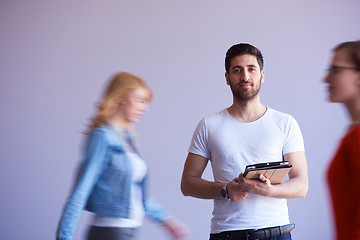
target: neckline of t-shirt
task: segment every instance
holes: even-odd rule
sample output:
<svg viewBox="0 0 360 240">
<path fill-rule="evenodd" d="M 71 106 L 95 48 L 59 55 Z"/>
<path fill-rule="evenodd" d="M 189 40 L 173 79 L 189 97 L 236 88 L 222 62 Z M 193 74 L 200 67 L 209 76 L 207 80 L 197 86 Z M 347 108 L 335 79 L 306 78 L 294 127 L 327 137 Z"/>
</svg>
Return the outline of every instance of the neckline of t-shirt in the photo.
<svg viewBox="0 0 360 240">
<path fill-rule="evenodd" d="M 240 124 L 249 124 L 247 125 L 255 124 L 261 121 L 265 118 L 266 118 L 266 117 L 272 109 L 270 107 L 266 106 L 264 107 L 266 107 L 266 111 L 265 112 L 261 117 L 254 121 L 250 122 L 241 122 L 232 117 L 228 111 L 228 108 L 224 109 L 226 115 L 232 120 Z"/>
</svg>

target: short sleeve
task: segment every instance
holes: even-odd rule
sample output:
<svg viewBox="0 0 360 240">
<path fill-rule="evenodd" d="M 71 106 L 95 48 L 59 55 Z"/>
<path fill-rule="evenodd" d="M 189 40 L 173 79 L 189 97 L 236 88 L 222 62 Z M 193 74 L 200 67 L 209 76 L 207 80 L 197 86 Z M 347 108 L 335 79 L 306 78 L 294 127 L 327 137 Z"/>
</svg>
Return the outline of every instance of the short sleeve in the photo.
<svg viewBox="0 0 360 240">
<path fill-rule="evenodd" d="M 190 146 L 188 151 L 191 153 L 199 155 L 204 157 L 208 159 L 210 159 L 210 151 L 208 145 L 208 136 L 206 126 L 206 122 L 205 118 L 200 121 L 195 130 L 191 141 Z"/>
<path fill-rule="evenodd" d="M 291 116 L 289 116 L 289 118 L 285 128 L 285 135 L 283 149 L 283 155 L 288 154 L 286 153 L 301 151 L 305 151 L 303 137 L 299 126 L 296 120 Z"/>
</svg>

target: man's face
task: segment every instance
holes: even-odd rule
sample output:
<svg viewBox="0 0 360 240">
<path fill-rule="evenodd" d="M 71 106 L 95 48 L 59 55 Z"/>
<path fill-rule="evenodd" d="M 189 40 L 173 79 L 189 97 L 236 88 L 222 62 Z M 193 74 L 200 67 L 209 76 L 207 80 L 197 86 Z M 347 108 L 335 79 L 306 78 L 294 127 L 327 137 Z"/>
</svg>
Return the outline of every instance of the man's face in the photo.
<svg viewBox="0 0 360 240">
<path fill-rule="evenodd" d="M 231 59 L 229 73 L 225 73 L 227 83 L 230 87 L 233 93 L 234 98 L 242 102 L 250 101 L 257 97 L 260 90 L 261 85 L 264 80 L 264 71 L 260 69 L 260 67 L 255 56 L 248 54 L 237 56 Z"/>
</svg>

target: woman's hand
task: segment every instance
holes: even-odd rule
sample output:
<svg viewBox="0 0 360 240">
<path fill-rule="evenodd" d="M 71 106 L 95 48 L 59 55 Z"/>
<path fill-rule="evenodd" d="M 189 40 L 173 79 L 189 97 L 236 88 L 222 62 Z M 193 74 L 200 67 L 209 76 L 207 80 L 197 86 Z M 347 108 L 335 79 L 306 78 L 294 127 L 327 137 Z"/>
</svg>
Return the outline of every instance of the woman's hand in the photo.
<svg viewBox="0 0 360 240">
<path fill-rule="evenodd" d="M 173 218 L 168 218 L 170 219 L 166 219 L 163 223 L 164 225 L 174 238 L 174 239 L 179 240 L 186 239 L 190 233 L 188 229 L 183 223 L 178 220 Z"/>
</svg>

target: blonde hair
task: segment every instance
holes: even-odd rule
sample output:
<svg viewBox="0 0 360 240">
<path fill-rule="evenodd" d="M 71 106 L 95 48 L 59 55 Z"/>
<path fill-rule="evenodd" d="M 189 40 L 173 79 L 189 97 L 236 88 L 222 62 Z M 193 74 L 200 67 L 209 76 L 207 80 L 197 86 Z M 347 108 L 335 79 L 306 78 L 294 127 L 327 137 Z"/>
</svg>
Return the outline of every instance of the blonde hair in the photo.
<svg viewBox="0 0 360 240">
<path fill-rule="evenodd" d="M 129 73 L 125 72 L 120 72 L 113 77 L 109 83 L 104 93 L 102 100 L 98 106 L 98 111 L 92 119 L 85 134 L 91 134 L 98 126 L 108 124 L 108 119 L 114 115 L 117 109 L 118 105 L 117 98 L 125 96 L 134 90 L 140 88 L 146 89 L 148 92 L 148 101 L 151 101 L 153 96 L 151 90 L 148 86 L 144 80 L 139 77 Z"/>
</svg>

